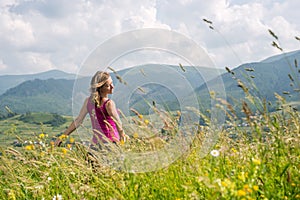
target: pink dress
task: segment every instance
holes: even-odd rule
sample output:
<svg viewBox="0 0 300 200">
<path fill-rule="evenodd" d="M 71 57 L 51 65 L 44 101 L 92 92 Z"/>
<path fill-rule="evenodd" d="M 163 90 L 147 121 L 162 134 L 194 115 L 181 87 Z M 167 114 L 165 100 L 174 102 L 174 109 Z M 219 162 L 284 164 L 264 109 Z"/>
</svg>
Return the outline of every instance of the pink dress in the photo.
<svg viewBox="0 0 300 200">
<path fill-rule="evenodd" d="M 97 141 L 101 140 L 104 144 L 105 142 L 106 144 L 107 140 L 103 139 L 104 134 L 110 141 L 115 142 L 120 141 L 120 137 L 117 128 L 115 121 L 113 119 L 108 113 L 106 109 L 106 104 L 110 99 L 106 101 L 99 107 L 92 103 L 93 102 L 89 99 L 87 104 L 87 108 L 90 116 L 92 126 L 94 134 L 92 140 L 94 144 L 98 144 L 99 142 Z"/>
</svg>

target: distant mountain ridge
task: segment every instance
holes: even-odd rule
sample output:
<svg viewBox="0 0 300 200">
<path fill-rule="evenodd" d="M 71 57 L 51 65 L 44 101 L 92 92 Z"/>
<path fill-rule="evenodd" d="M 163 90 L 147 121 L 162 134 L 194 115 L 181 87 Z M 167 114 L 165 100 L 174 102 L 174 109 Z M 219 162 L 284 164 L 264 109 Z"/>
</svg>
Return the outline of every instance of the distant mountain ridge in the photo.
<svg viewBox="0 0 300 200">
<path fill-rule="evenodd" d="M 22 83 L 15 87 L 9 89 L 0 96 L 0 113 L 5 106 L 9 106 L 14 112 L 20 113 L 24 113 L 29 111 L 34 112 L 49 112 L 68 115 L 72 115 L 72 102 L 75 106 L 73 107 L 80 109 L 81 105 L 82 104 L 77 101 L 72 100 L 73 91 L 79 93 L 79 101 L 83 101 L 85 96 L 89 95 L 89 86 L 91 77 L 82 77 L 75 80 L 57 79 L 52 78 L 44 80 L 40 79 L 29 80 Z M 168 75 L 169 70 L 173 71 L 173 73 L 183 77 L 191 83 L 191 87 L 195 88 L 203 84 L 204 80 L 201 76 L 205 76 L 207 80 L 217 76 L 215 69 L 185 66 L 183 69 L 178 66 L 148 64 L 118 71 L 117 74 L 111 73 L 112 78 L 116 86 L 121 83 L 117 76 L 121 76 L 130 86 L 135 82 L 137 77 L 147 78 L 151 74 L 157 78 L 164 81 L 169 82 L 175 81 L 175 84 L 184 90 L 183 86 L 176 80 L 172 76 Z M 150 84 L 146 86 L 142 86 L 145 90 L 149 90 L 147 95 L 139 95 L 135 94 L 131 104 L 133 106 L 137 106 L 140 99 L 151 95 L 151 97 L 156 97 L 160 96 L 161 101 L 170 101 L 170 96 L 167 90 L 162 90 L 163 86 Z M 74 89 L 74 82 L 79 86 Z M 120 91 L 114 91 L 117 93 Z M 145 74 L 142 73 L 143 70 Z M 164 71 L 164 76 L 162 73 Z"/>
<path fill-rule="evenodd" d="M 156 65 L 148 64 L 118 71 L 117 74 L 111 72 L 115 85 L 124 84 L 120 82 L 120 78 L 128 82 L 129 87 L 134 86 L 130 99 L 126 98 L 122 99 L 124 91 L 115 90 L 114 95 L 120 95 L 118 98 L 123 100 L 121 107 L 128 104 L 131 107 L 142 109 L 147 109 L 145 105 L 140 102 L 144 99 L 153 99 L 172 106 L 168 109 L 174 109 L 178 108 L 178 99 L 185 98 L 190 101 L 188 96 L 179 96 L 173 95 L 178 91 L 185 91 L 186 85 L 182 84 L 180 77 L 188 82 L 193 89 L 192 93 L 197 95 L 200 103 L 209 107 L 210 103 L 210 96 L 207 86 L 217 84 L 214 78 L 219 74 L 212 68 L 197 68 L 186 66 L 181 67 L 169 65 Z M 299 102 L 300 96 L 299 90 L 300 86 L 300 68 L 298 65 L 300 58 L 300 51 L 295 51 L 264 59 L 260 62 L 245 63 L 227 72 L 221 69 L 220 77 L 223 81 L 227 98 L 230 103 L 241 102 L 240 99 L 246 97 L 239 83 L 243 83 L 252 94 L 262 100 L 264 99 L 272 105 L 276 105 L 276 99 L 273 93 L 277 93 L 284 96 L 288 101 Z M 57 71 L 51 71 L 44 74 L 35 75 L 31 75 L 29 80 L 24 81 L 20 84 L 14 87 L 8 87 L 0 96 L 0 115 L 3 111 L 5 106 L 9 106 L 11 110 L 18 113 L 33 112 L 46 112 L 70 115 L 75 112 L 72 109 L 72 104 L 80 109 L 82 103 L 77 103 L 84 100 L 85 96 L 89 94 L 89 86 L 91 77 L 83 77 L 75 79 L 75 75 Z M 134 83 L 140 80 L 147 80 L 149 74 L 152 74 L 152 78 L 165 81 L 171 86 L 160 84 L 139 82 L 141 88 L 135 87 Z M 13 79 L 24 80 L 22 75 L 16 76 L 0 76 L 0 82 L 6 79 L 6 82 L 13 82 L 9 78 Z M 80 95 L 74 97 L 74 91 Z M 167 87 L 173 87 L 173 92 Z M 63 78 L 58 79 L 60 73 Z M 78 102 L 76 98 L 80 98 Z"/>
<path fill-rule="evenodd" d="M 74 74 L 68 73 L 58 70 L 52 70 L 48 71 L 34 74 L 14 75 L 0 75 L 0 95 L 10 88 L 12 88 L 26 81 L 31 80 L 38 79 L 45 80 L 50 78 L 59 79 L 66 79 L 68 80 L 75 79 L 76 75 Z"/>
<path fill-rule="evenodd" d="M 299 91 L 300 87 L 300 69 L 297 63 L 300 61 L 300 51 L 292 52 L 274 56 L 266 59 L 260 62 L 256 62 L 243 64 L 226 73 L 222 74 L 221 77 L 223 81 L 226 92 L 228 102 L 232 103 L 237 102 L 241 102 L 240 100 L 245 97 L 245 93 L 242 88 L 244 86 L 246 90 L 254 96 L 259 98 L 261 101 L 265 100 L 270 104 L 269 108 L 271 112 L 276 109 L 276 100 L 275 93 L 276 93 L 284 97 L 289 102 L 296 101 L 299 107 L 300 93 Z M 198 94 L 207 94 L 201 96 L 203 100 L 208 98 L 206 85 L 203 85 L 195 90 Z M 210 80 L 210 84 L 214 85 L 214 80 Z"/>
<path fill-rule="evenodd" d="M 272 56 L 261 61 L 259 62 L 264 63 L 269 63 L 280 60 L 284 58 L 285 58 L 289 57 L 294 56 L 300 53 L 300 50 L 295 50 L 297 51 L 287 52 L 289 53 L 277 54 L 279 55 Z"/>
<path fill-rule="evenodd" d="M 59 79 L 55 79 L 51 78 L 45 80 L 37 79 L 26 81 L 17 86 L 13 88 L 8 89 L 5 93 L 0 96 L 0 103 L 1 111 L 7 105 L 12 111 L 17 113 L 36 112 L 44 112 L 62 114 L 71 114 L 72 94 L 72 89 L 74 80 Z"/>
</svg>

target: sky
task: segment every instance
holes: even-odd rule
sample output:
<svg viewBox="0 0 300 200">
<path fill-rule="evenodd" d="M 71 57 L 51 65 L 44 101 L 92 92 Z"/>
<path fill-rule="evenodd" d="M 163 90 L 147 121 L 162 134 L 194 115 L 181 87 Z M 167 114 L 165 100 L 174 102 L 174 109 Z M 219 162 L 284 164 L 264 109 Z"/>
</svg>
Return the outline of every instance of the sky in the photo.
<svg viewBox="0 0 300 200">
<path fill-rule="evenodd" d="M 300 49 L 300 41 L 294 38 L 300 36 L 300 0 L 212 0 L 208 1 L 202 0 L 113 0 L 0 0 L 0 75 L 11 74 L 24 74 L 37 73 L 57 69 L 70 73 L 77 73 L 82 69 L 83 65 L 92 53 L 104 43 L 111 39 L 128 32 L 148 28 L 153 28 L 171 31 L 181 34 L 201 47 L 210 58 L 216 67 L 225 69 L 225 67 L 234 68 L 243 63 L 259 61 L 282 52 L 270 44 L 275 40 L 285 53 Z M 122 62 L 115 61 L 122 67 L 149 62 L 153 59 L 175 64 L 179 61 L 163 52 L 142 51 L 129 54 Z M 267 31 L 271 30 L 278 36 L 278 41 Z M 118 43 L 112 43 L 115 49 L 119 48 Z M 210 20 L 212 24 L 206 23 L 203 19 Z M 114 51 L 116 57 L 120 55 Z M 211 24 L 214 29 L 208 28 Z"/>
</svg>

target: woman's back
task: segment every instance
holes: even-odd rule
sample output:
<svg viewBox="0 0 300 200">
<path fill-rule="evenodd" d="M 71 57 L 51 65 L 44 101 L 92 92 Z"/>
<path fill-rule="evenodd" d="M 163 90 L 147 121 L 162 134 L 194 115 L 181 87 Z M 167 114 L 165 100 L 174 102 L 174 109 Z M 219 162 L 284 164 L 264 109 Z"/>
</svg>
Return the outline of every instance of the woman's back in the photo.
<svg viewBox="0 0 300 200">
<path fill-rule="evenodd" d="M 103 140 L 103 135 L 105 135 L 109 140 L 113 142 L 113 141 L 118 142 L 120 139 L 119 133 L 118 133 L 116 124 L 113 118 L 109 115 L 107 111 L 106 106 L 110 99 L 105 100 L 101 105 L 102 106 L 97 106 L 92 102 L 90 98 L 88 99 L 87 108 L 88 112 L 90 116 L 91 121 L 94 134 L 92 141 L 97 144 L 99 139 L 103 142 L 107 142 L 104 138 Z M 102 134 L 98 133 L 99 130 Z"/>
</svg>

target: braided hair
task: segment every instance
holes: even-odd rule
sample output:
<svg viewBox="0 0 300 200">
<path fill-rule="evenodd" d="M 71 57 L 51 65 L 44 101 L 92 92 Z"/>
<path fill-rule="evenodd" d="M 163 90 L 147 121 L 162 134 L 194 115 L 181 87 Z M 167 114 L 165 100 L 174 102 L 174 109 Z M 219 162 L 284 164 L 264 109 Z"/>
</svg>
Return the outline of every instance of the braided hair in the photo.
<svg viewBox="0 0 300 200">
<path fill-rule="evenodd" d="M 97 71 L 93 77 L 92 77 L 90 85 L 91 99 L 95 106 L 99 107 L 101 104 L 102 96 L 101 98 L 100 92 L 101 88 L 106 82 L 109 79 L 110 75 L 108 72 L 98 71 Z"/>
</svg>

